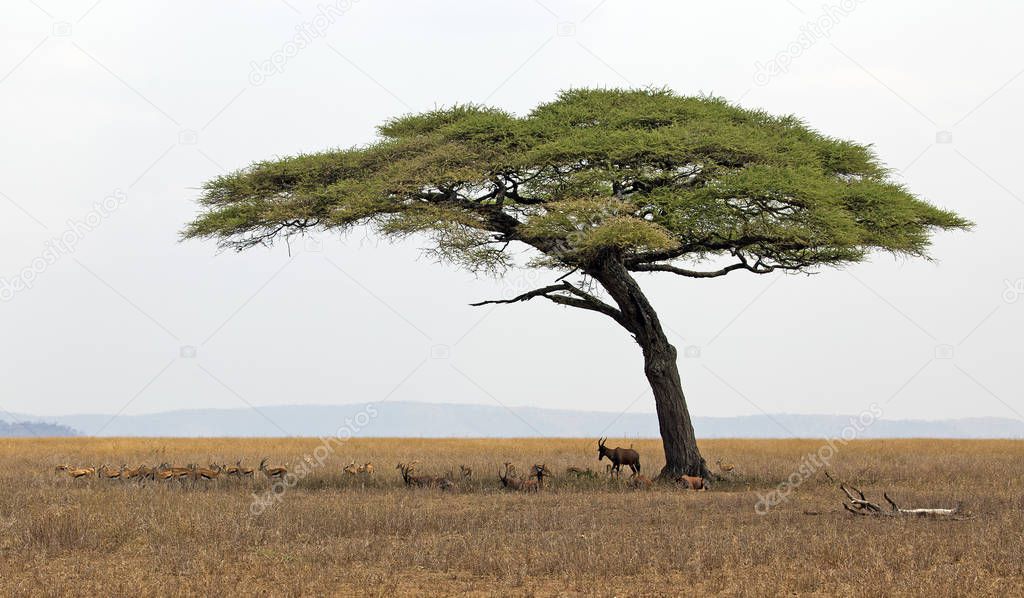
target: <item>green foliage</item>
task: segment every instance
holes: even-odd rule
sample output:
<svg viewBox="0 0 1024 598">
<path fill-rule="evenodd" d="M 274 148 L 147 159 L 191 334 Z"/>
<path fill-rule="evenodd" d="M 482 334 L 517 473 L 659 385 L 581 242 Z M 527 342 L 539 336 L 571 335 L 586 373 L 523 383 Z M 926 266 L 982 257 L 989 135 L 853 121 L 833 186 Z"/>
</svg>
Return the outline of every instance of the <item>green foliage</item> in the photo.
<svg viewBox="0 0 1024 598">
<path fill-rule="evenodd" d="M 385 235 L 427 234 L 437 255 L 475 270 L 507 266 L 506 246 L 515 241 L 527 243 L 543 254 L 536 264 L 579 267 L 610 253 L 628 263 L 645 264 L 723 254 L 738 255 L 767 267 L 801 269 L 860 261 L 872 249 L 923 257 L 933 229 L 970 228 L 968 220 L 924 202 L 890 178 L 869 147 L 821 135 L 793 116 L 780 117 L 736 107 L 719 98 L 677 96 L 669 90 L 574 89 L 520 117 L 484 106 L 462 105 L 394 119 L 379 127 L 380 139 L 366 146 L 265 161 L 206 183 L 200 201 L 204 210 L 183 232 L 185 238 L 217 238 L 223 246 L 242 249 L 312 228 L 339 229 L 368 223 Z"/>
</svg>

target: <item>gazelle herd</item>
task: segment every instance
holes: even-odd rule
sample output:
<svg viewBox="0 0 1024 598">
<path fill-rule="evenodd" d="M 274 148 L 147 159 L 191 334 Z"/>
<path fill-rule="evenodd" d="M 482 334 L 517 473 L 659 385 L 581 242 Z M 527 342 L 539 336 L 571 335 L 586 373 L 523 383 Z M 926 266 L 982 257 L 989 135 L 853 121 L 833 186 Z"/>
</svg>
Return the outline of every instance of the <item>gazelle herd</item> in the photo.
<svg viewBox="0 0 1024 598">
<path fill-rule="evenodd" d="M 196 484 L 221 480 L 255 480 L 262 478 L 272 482 L 285 479 L 289 473 L 288 466 L 268 464 L 268 458 L 262 458 L 257 467 L 244 466 L 240 459 L 234 465 L 214 464 L 203 466 L 193 463 L 186 465 L 173 465 L 165 462 L 153 467 L 143 463 L 132 468 L 123 463 L 118 469 L 106 464 L 94 468 L 64 464 L 55 467 L 55 472 L 64 474 L 73 479 L 86 479 L 94 477 L 104 480 L 115 480 L 144 482 L 173 480 L 190 481 Z M 451 469 L 441 476 L 418 473 L 419 460 L 398 463 L 396 467 L 405 486 L 416 488 L 435 488 L 443 490 L 452 490 L 473 480 L 473 469 L 463 464 L 459 465 L 458 473 Z M 632 448 L 609 448 L 605 445 L 606 439 L 598 439 L 598 461 L 610 460 L 605 471 L 609 478 L 620 478 L 622 466 L 628 466 L 632 473 L 627 485 L 635 490 L 653 487 L 655 481 L 641 474 L 640 454 Z M 519 474 L 512 462 L 505 462 L 497 474 L 500 489 L 523 492 L 539 492 L 545 489 L 545 478 L 556 477 L 544 463 L 533 464 L 525 477 Z M 341 469 L 345 476 L 354 479 L 368 480 L 373 478 L 375 470 L 373 462 L 365 462 L 360 465 L 353 460 Z M 708 480 L 700 477 L 683 475 L 671 480 L 679 487 L 695 490 L 705 490 L 709 488 Z M 598 473 L 589 468 L 570 466 L 565 471 L 566 476 L 581 480 L 595 480 L 599 478 Z M 735 465 L 716 461 L 723 474 L 733 471 Z"/>
<path fill-rule="evenodd" d="M 211 464 L 204 467 L 194 463 L 182 466 L 165 463 L 154 466 L 143 464 L 133 467 L 123 464 L 118 468 L 113 468 L 106 463 L 97 467 L 81 467 L 64 464 L 55 467 L 55 473 L 63 472 L 73 479 L 80 479 L 94 476 L 107 480 L 129 480 L 141 482 L 147 481 L 190 480 L 195 482 L 234 478 L 239 479 L 255 479 L 257 470 L 269 479 L 280 479 L 288 473 L 288 468 L 281 466 L 266 466 L 267 461 L 265 457 L 256 469 L 242 465 L 241 459 L 233 465 Z"/>
</svg>

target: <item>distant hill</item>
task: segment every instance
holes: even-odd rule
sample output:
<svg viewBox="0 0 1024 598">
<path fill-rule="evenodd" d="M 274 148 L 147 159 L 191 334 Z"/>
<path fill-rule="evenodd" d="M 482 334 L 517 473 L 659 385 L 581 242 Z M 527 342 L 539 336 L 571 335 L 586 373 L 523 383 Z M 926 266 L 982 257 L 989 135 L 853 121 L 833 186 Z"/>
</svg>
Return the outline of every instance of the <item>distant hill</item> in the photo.
<svg viewBox="0 0 1024 598">
<path fill-rule="evenodd" d="M 73 429 L 67 426 L 58 424 L 42 422 L 9 422 L 0 420 L 0 437 L 58 437 L 75 436 L 79 434 Z"/>
<path fill-rule="evenodd" d="M 409 402 L 372 403 L 372 411 L 362 404 L 334 405 L 269 406 L 256 409 L 216 409 L 182 410 L 142 415 L 84 414 L 44 418 L 87 435 L 113 436 L 244 437 L 281 436 L 325 436 L 338 434 L 340 429 L 347 429 L 352 436 L 374 437 L 595 437 L 599 435 L 630 438 L 658 437 L 657 416 L 647 413 L 618 414 L 606 412 L 558 410 L 527 407 L 504 408 L 496 405 L 441 404 Z M 839 437 L 855 417 L 839 415 L 802 415 L 780 414 L 730 417 L 696 417 L 695 426 L 699 438 L 812 438 Z M 950 420 L 878 420 L 858 434 L 857 438 L 898 438 L 921 437 L 954 438 L 1024 438 L 1024 421 L 999 418 L 971 418 Z M 30 416 L 24 416 L 26 420 L 41 420 Z"/>
</svg>

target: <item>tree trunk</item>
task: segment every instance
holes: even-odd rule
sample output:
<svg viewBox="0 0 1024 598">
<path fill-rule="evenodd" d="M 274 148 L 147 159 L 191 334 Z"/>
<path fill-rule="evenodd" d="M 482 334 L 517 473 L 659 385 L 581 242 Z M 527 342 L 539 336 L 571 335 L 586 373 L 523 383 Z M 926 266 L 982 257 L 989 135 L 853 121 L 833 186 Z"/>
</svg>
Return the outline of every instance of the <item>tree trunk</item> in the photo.
<svg viewBox="0 0 1024 598">
<path fill-rule="evenodd" d="M 646 375 L 654 395 L 666 462 L 659 477 L 673 479 L 681 475 L 710 477 L 705 462 L 698 449 L 690 415 L 686 403 L 676 362 L 677 352 L 668 339 L 654 310 L 639 285 L 622 263 L 617 258 L 607 258 L 587 272 L 606 289 L 621 311 L 628 328 L 642 349 Z"/>
</svg>

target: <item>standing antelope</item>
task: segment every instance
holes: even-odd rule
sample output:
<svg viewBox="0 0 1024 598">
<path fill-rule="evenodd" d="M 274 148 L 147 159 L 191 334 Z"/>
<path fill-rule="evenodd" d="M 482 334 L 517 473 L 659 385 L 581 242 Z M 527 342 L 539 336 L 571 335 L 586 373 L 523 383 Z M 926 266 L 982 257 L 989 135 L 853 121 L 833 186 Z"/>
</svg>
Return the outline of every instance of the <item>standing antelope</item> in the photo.
<svg viewBox="0 0 1024 598">
<path fill-rule="evenodd" d="M 598 460 L 600 461 L 606 457 L 611 461 L 611 467 L 609 473 L 621 474 L 621 465 L 626 465 L 630 467 L 634 476 L 638 475 L 641 469 L 639 453 L 635 449 L 617 447 L 613 449 L 609 449 L 605 445 L 607 438 L 601 438 L 598 443 Z"/>
<path fill-rule="evenodd" d="M 288 472 L 287 468 L 282 466 L 276 466 L 268 467 L 266 466 L 267 458 L 263 458 L 260 463 L 259 470 L 263 472 L 268 479 L 282 479 Z"/>
</svg>

